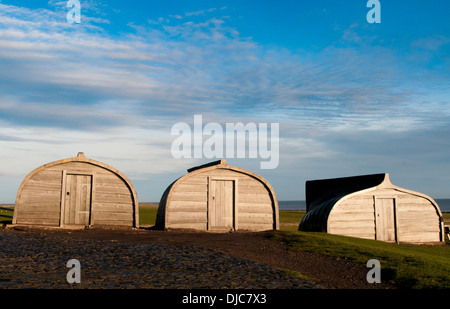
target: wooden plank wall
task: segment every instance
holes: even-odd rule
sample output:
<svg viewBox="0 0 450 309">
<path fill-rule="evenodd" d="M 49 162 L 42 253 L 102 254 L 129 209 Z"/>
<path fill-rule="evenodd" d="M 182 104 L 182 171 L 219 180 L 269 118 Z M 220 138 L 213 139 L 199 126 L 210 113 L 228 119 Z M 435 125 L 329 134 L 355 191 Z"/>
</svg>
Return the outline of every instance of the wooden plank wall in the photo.
<svg viewBox="0 0 450 309">
<path fill-rule="evenodd" d="M 166 227 L 175 228 L 187 228 L 207 230 L 208 190 L 208 177 L 220 177 L 233 178 L 237 179 L 237 225 L 239 230 L 270 230 L 274 228 L 274 213 L 272 201 L 268 191 L 260 181 L 246 174 L 226 169 L 217 169 L 207 171 L 188 178 L 184 181 L 175 184 L 171 195 L 166 205 L 167 223 Z"/>
<path fill-rule="evenodd" d="M 29 179 L 23 188 L 18 203 L 16 200 L 15 210 L 17 219 L 16 224 L 35 225 L 59 226 L 60 218 L 61 195 L 62 171 L 52 170 L 45 169 L 39 172 Z"/>
<path fill-rule="evenodd" d="M 328 233 L 370 239 L 375 239 L 374 202 L 373 195 L 357 195 L 334 207 L 329 214 L 328 223 Z"/>
<path fill-rule="evenodd" d="M 95 180 L 93 189 L 93 200 L 91 212 L 92 223 L 95 225 L 118 225 L 133 226 L 134 208 L 132 194 L 130 190 L 124 181 L 114 173 L 104 168 L 84 162 L 69 162 L 51 166 L 36 173 L 24 186 L 20 197 L 16 206 L 17 214 L 17 224 L 32 224 L 52 226 L 59 226 L 60 217 L 62 179 L 62 171 L 65 170 L 69 173 L 79 173 L 94 174 Z"/>
<path fill-rule="evenodd" d="M 431 202 L 425 198 L 391 189 L 381 189 L 374 192 L 370 192 L 358 195 L 348 199 L 332 209 L 329 216 L 328 223 L 328 233 L 357 237 L 361 238 L 374 239 L 376 234 L 374 195 L 378 198 L 395 198 L 397 238 L 397 242 L 431 242 L 440 241 L 440 229 L 439 216 Z"/>
<path fill-rule="evenodd" d="M 431 202 L 424 198 L 406 194 L 400 194 L 396 200 L 397 206 L 397 233 L 400 242 L 431 242 L 440 241 L 440 227 L 439 216 Z"/>
</svg>

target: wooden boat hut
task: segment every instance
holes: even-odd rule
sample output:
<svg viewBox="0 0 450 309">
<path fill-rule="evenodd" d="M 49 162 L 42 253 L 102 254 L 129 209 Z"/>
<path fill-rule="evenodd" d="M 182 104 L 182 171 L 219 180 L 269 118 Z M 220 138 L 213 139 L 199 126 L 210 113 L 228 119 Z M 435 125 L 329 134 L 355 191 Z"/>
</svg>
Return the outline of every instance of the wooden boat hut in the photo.
<svg viewBox="0 0 450 309">
<path fill-rule="evenodd" d="M 419 243 L 444 241 L 443 224 L 442 214 L 437 203 L 430 197 L 424 194 L 401 188 L 390 183 L 389 174 L 375 174 L 370 175 L 309 181 L 306 182 L 306 213 L 299 225 L 299 230 L 306 231 L 315 231 L 392 242 Z"/>
<path fill-rule="evenodd" d="M 138 203 L 136 191 L 128 178 L 119 171 L 105 164 L 85 157 L 83 153 L 78 153 L 77 157 L 57 161 L 46 164 L 34 170 L 26 176 L 19 188 L 16 199 L 13 218 L 13 225 L 34 225 L 66 228 L 92 226 L 117 226 L 138 227 Z"/>
<path fill-rule="evenodd" d="M 246 170 L 228 165 L 225 160 L 221 160 L 189 169 L 187 174 L 179 178 L 168 187 L 162 197 L 159 205 L 156 222 L 156 227 L 161 229 L 168 228 L 182 228 L 213 231 L 248 230 L 255 231 L 279 229 L 278 204 L 274 191 L 269 183 L 259 175 Z"/>
</svg>

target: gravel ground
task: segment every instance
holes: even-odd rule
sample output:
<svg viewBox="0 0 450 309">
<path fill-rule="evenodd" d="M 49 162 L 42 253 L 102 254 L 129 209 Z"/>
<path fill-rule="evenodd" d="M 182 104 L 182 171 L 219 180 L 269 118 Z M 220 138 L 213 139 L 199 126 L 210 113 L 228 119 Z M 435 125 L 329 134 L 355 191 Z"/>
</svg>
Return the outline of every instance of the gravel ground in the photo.
<svg viewBox="0 0 450 309">
<path fill-rule="evenodd" d="M 224 289 L 306 289 L 319 288 L 315 283 L 295 277 L 275 268 L 214 250 L 190 246 L 170 245 L 147 242 L 125 242 L 112 239 L 108 240 L 72 238 L 49 234 L 42 235 L 8 230 L 0 230 L 0 288 L 27 288 L 50 289 L 59 288 L 64 289 L 83 288 L 107 289 L 124 288 L 154 288 L 197 289 L 201 288 Z M 71 268 L 65 266 L 70 259 L 78 259 L 81 264 L 81 283 L 68 284 L 66 277 Z"/>
</svg>

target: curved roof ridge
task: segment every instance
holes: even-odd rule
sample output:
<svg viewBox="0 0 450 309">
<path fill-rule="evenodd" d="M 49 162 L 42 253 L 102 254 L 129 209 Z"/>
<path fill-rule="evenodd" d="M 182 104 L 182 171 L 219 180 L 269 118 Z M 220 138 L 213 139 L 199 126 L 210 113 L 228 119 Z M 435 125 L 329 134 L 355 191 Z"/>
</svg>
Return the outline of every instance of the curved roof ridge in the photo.
<svg viewBox="0 0 450 309">
<path fill-rule="evenodd" d="M 129 179 L 120 171 L 116 169 L 111 166 L 101 162 L 85 157 L 84 152 L 78 152 L 77 156 L 69 158 L 53 161 L 40 166 L 36 168 L 26 175 L 21 184 L 18 190 L 15 203 L 17 204 L 17 202 L 23 189 L 23 187 L 31 177 L 42 170 L 55 165 L 72 162 L 84 162 L 99 166 L 108 170 L 116 174 L 123 179 L 131 191 L 133 196 L 133 198 L 135 205 L 138 205 L 137 193 L 134 187 Z"/>
<path fill-rule="evenodd" d="M 174 181 L 173 185 L 179 181 L 190 177 L 196 174 L 212 169 L 221 168 L 233 170 L 237 172 L 243 173 L 251 176 L 257 179 L 267 186 L 273 194 L 274 199 L 276 199 L 275 191 L 268 181 L 260 175 L 251 171 L 238 167 L 227 164 L 225 159 L 218 160 L 188 169 L 188 173 L 180 177 L 175 181 Z"/>
<path fill-rule="evenodd" d="M 245 169 L 233 166 L 226 163 L 226 160 L 222 159 L 188 169 L 188 173 L 181 176 L 174 181 L 167 187 L 162 196 L 160 202 L 160 206 L 158 210 L 157 218 L 161 218 L 158 220 L 156 225 L 161 227 L 164 225 L 167 218 L 166 215 L 165 210 L 167 202 L 171 199 L 171 195 L 178 183 L 182 183 L 184 181 L 189 178 L 208 171 L 216 169 L 228 169 L 232 171 L 244 174 L 254 178 L 263 184 L 269 192 L 271 198 L 274 206 L 274 211 L 278 217 L 278 202 L 275 191 L 269 182 L 265 178 L 260 175 Z M 277 220 L 275 222 L 277 230 L 278 228 L 278 219 Z"/>
</svg>

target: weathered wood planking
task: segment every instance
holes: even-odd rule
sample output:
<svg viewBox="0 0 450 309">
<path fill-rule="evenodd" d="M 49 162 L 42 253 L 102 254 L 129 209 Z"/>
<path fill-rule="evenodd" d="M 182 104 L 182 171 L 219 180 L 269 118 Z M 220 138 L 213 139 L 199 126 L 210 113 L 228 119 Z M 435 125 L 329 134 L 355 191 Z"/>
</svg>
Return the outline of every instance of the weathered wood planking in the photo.
<svg viewBox="0 0 450 309">
<path fill-rule="evenodd" d="M 138 215 L 138 203 L 136 191 L 127 177 L 117 170 L 103 163 L 86 158 L 80 152 L 77 157 L 57 161 L 46 164 L 36 169 L 26 176 L 17 193 L 13 224 L 61 226 L 108 225 L 139 226 Z"/>
<path fill-rule="evenodd" d="M 363 238 L 374 239 L 391 242 L 436 242 L 443 241 L 443 232 L 442 215 L 438 206 L 433 199 L 423 194 L 392 185 L 387 174 L 372 175 L 317 181 L 317 185 L 313 183 L 308 186 L 318 198 L 325 194 L 330 197 L 330 201 L 322 201 L 324 211 L 314 211 L 313 216 L 305 216 L 298 229 L 308 229 L 308 221 L 321 222 L 326 224 L 325 230 L 329 233 Z M 348 195 L 340 195 L 339 199 L 334 198 L 330 193 L 339 194 L 339 186 L 343 187 Z M 358 181 L 370 183 L 366 188 Z M 352 185 L 358 188 L 353 192 L 349 189 Z M 325 217 L 322 221 L 318 214 Z"/>
<path fill-rule="evenodd" d="M 269 183 L 258 175 L 229 165 L 223 160 L 214 163 L 192 169 L 185 175 L 170 185 L 164 193 L 159 204 L 156 226 L 162 228 L 186 228 L 216 230 L 244 229 L 249 230 L 257 230 L 278 229 L 278 205 L 275 194 Z"/>
</svg>

